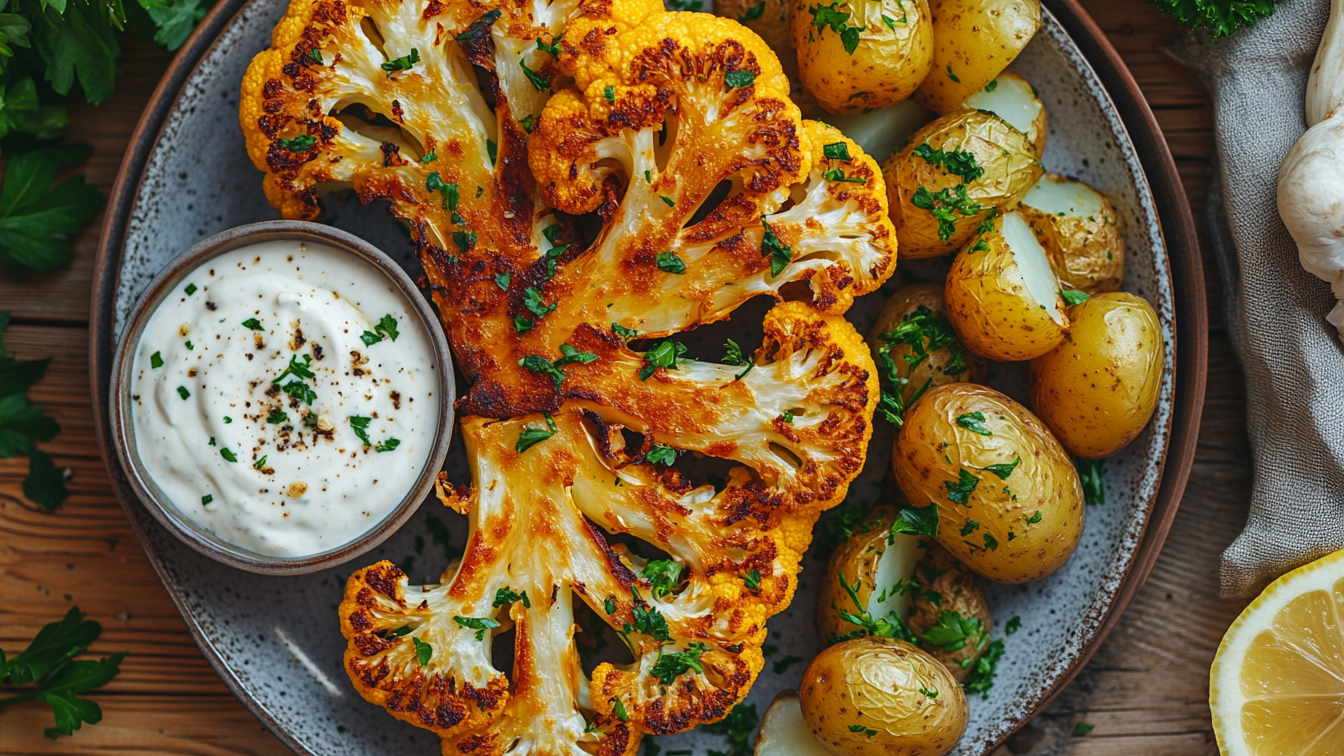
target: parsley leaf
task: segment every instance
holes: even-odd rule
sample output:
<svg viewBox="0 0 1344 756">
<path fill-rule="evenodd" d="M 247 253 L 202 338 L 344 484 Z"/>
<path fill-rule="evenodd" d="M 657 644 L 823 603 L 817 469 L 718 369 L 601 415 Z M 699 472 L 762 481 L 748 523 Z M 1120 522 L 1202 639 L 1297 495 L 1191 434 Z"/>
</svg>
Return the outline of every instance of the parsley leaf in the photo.
<svg viewBox="0 0 1344 756">
<path fill-rule="evenodd" d="M 513 590 L 510 586 L 506 586 L 497 590 L 492 606 L 495 608 L 519 602 L 523 603 L 525 608 L 531 608 L 531 604 L 529 599 L 525 590 L 520 593 Z"/>
<path fill-rule="evenodd" d="M 979 435 L 986 436 L 991 436 L 992 434 L 984 425 L 985 418 L 982 412 L 976 411 L 958 416 L 955 421 L 957 425 Z"/>
<path fill-rule="evenodd" d="M 1089 505 L 1095 504 L 1103 506 L 1106 502 L 1104 480 L 1105 459 L 1093 460 L 1078 458 L 1074 461 L 1082 483 L 1085 503 Z"/>
<path fill-rule="evenodd" d="M 60 430 L 58 423 L 27 398 L 26 391 L 43 376 L 51 358 L 21 361 L 5 353 L 0 339 L 0 458 L 9 458 L 21 453 L 29 457 L 29 473 L 23 484 L 24 496 L 48 509 L 54 509 L 66 496 L 63 471 L 55 466 L 47 455 L 36 448 L 36 442 L 50 441 Z M 0 335 L 8 324 L 9 314 L 0 310 Z"/>
<path fill-rule="evenodd" d="M 672 447 L 662 444 L 658 444 L 645 455 L 645 460 L 652 464 L 657 464 L 670 467 L 675 462 L 677 455 L 677 451 Z"/>
<path fill-rule="evenodd" d="M 1071 306 L 1079 304 L 1088 300 L 1089 296 L 1087 293 L 1070 287 L 1062 287 L 1060 290 L 1061 297 L 1065 300 L 1066 305 Z"/>
<path fill-rule="evenodd" d="M 756 76 L 755 72 L 739 69 L 726 72 L 724 78 L 725 84 L 730 89 L 744 88 L 750 86 L 754 83 Z"/>
<path fill-rule="evenodd" d="M 1010 463 L 997 464 L 988 466 L 983 469 L 994 474 L 1002 480 L 1007 480 L 1021 460 L 1019 455 Z"/>
<path fill-rule="evenodd" d="M 359 336 L 366 346 L 371 346 L 387 338 L 395 341 L 398 337 L 397 320 L 390 314 L 385 314 L 374 327 L 373 331 L 365 331 Z"/>
<path fill-rule="evenodd" d="M 982 206 L 967 197 L 966 184 L 960 184 L 955 189 L 946 187 L 936 193 L 931 192 L 926 186 L 920 186 L 911 197 L 911 203 L 914 207 L 928 211 L 938 221 L 938 233 L 941 240 L 947 243 L 955 229 L 956 217 L 958 213 L 965 217 L 970 217 L 981 210 Z"/>
<path fill-rule="evenodd" d="M 729 749 L 728 756 L 748 756 L 752 753 L 749 741 L 759 722 L 759 716 L 755 704 L 737 704 L 724 719 L 712 724 L 704 725 L 702 729 L 706 732 L 725 736 Z"/>
<path fill-rule="evenodd" d="M 958 150 L 945 151 L 932 147 L 925 141 L 914 148 L 912 154 L 923 159 L 932 166 L 941 168 L 949 174 L 960 177 L 964 183 L 969 183 L 984 175 L 984 168 L 978 164 L 974 154 L 968 151 Z"/>
<path fill-rule="evenodd" d="M 1003 638 L 992 642 L 981 657 L 977 660 L 973 669 L 964 686 L 968 692 L 984 693 L 992 686 L 997 663 L 1004 653 L 1004 643 Z"/>
<path fill-rule="evenodd" d="M 0 267 L 15 275 L 27 270 L 50 270 L 71 260 L 74 252 L 67 239 L 98 212 L 103 202 L 103 195 L 94 187 L 85 183 L 83 175 L 76 175 L 52 187 L 58 166 L 86 160 L 91 150 L 85 146 L 35 150 L 11 158 L 0 189 Z"/>
<path fill-rule="evenodd" d="M 704 672 L 703 666 L 699 660 L 700 655 L 709 648 L 703 643 L 696 642 L 690 644 L 686 651 L 664 654 L 660 652 L 658 659 L 650 669 L 650 673 L 664 685 L 669 685 L 680 675 L 692 670 L 698 673 Z"/>
<path fill-rule="evenodd" d="M 686 266 L 683 260 L 673 251 L 666 251 L 657 254 L 657 266 L 661 271 L 672 274 L 684 274 L 686 270 Z"/>
<path fill-rule="evenodd" d="M 904 534 L 918 536 L 936 537 L 938 533 L 939 519 L 939 513 L 936 505 L 930 505 L 923 507 L 907 507 L 902 509 L 891 528 L 891 534 Z"/>
<path fill-rule="evenodd" d="M 644 364 L 638 374 L 641 381 L 646 380 L 659 368 L 670 369 L 676 369 L 678 359 L 687 351 L 687 347 L 683 344 L 665 340 L 657 344 L 644 354 Z"/>
<path fill-rule="evenodd" d="M 420 667 L 425 667 L 432 658 L 433 654 L 433 649 L 432 645 L 413 635 L 412 640 L 416 653 L 416 657 Z"/>
<path fill-rule="evenodd" d="M 84 653 L 101 632 L 99 623 L 84 619 L 78 607 L 72 607 L 62 620 L 43 625 L 26 650 L 6 662 L 6 655 L 0 651 L 0 684 L 7 686 L 34 686 L 0 699 L 0 712 L 8 705 L 33 700 L 44 702 L 52 708 L 56 726 L 44 729 L 45 736 L 54 739 L 60 734 L 71 735 L 85 723 L 98 724 L 103 715 L 97 703 L 78 695 L 104 685 L 119 673 L 119 664 L 127 654 L 118 653 L 97 661 L 87 660 L 74 661 L 74 657 Z"/>
<path fill-rule="evenodd" d="M 381 68 L 385 73 L 388 78 L 396 71 L 408 71 L 414 67 L 420 60 L 418 49 L 412 48 L 409 54 L 388 61 L 381 64 Z"/>
<path fill-rule="evenodd" d="M 472 617 L 454 616 L 454 620 L 458 625 L 462 627 L 476 630 L 475 637 L 477 641 L 482 641 L 487 631 L 500 626 L 499 622 L 490 618 L 480 618 Z"/>
<path fill-rule="evenodd" d="M 769 256 L 771 261 L 771 277 L 778 277 L 783 270 L 792 260 L 792 251 L 790 247 L 783 244 L 775 234 L 763 215 L 761 220 L 764 230 L 761 247 L 763 256 Z"/>
<path fill-rule="evenodd" d="M 828 27 L 834 32 L 839 35 L 843 46 L 847 54 L 853 55 L 859 41 L 860 34 L 864 28 L 847 24 L 852 14 L 838 10 L 839 0 L 828 6 L 812 6 L 808 9 L 813 18 L 812 25 L 818 29 L 823 30 Z"/>
<path fill-rule="evenodd" d="M 652 595 L 656 598 L 661 599 L 671 592 L 679 583 L 682 570 L 682 564 L 671 560 L 652 560 L 647 563 L 642 571 L 642 575 L 649 583 Z"/>
<path fill-rule="evenodd" d="M 550 413 L 543 413 L 547 424 L 547 428 L 534 428 L 526 425 L 521 432 L 515 446 L 516 452 L 521 453 L 537 444 L 552 437 L 558 431 Z"/>
<path fill-rule="evenodd" d="M 969 506 L 968 500 L 970 495 L 976 488 L 981 479 L 964 469 L 959 469 L 959 481 L 944 481 L 944 485 L 947 491 L 947 498 L 954 503 L 964 506 Z"/>
</svg>

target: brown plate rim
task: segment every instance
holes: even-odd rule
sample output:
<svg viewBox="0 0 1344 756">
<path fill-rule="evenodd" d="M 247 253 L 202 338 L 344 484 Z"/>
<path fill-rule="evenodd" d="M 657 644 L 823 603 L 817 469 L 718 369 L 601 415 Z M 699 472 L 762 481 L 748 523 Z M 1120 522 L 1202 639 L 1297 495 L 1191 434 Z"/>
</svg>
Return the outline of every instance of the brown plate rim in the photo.
<svg viewBox="0 0 1344 756">
<path fill-rule="evenodd" d="M 1087 646 L 1052 689 L 1029 707 L 1032 713 L 1004 730 L 999 743 L 1041 710 L 1075 678 L 1114 627 L 1126 606 L 1144 585 L 1165 543 L 1193 466 L 1207 379 L 1208 324 L 1202 260 L 1194 221 L 1181 179 L 1162 131 L 1132 75 L 1102 31 L 1076 0 L 1042 0 L 1042 4 L 1057 18 L 1101 80 L 1132 140 L 1158 209 L 1175 291 L 1177 345 L 1175 394 L 1171 433 L 1160 485 L 1142 541 L 1123 584 Z M 111 191 L 96 256 L 90 310 L 90 378 L 96 438 L 114 490 L 139 542 L 145 537 L 130 510 L 137 500 L 118 464 L 112 463 L 114 451 L 106 402 L 115 347 L 113 310 L 120 257 L 137 189 L 153 147 L 182 87 L 220 34 L 251 0 L 222 0 L 214 6 L 175 56 L 153 93 L 133 133 Z M 169 593 L 198 645 L 231 691 L 292 751 L 306 752 L 282 726 L 252 702 L 189 613 L 179 592 L 170 588 Z M 166 588 L 170 582 L 167 570 L 155 554 L 145 554 Z"/>
</svg>

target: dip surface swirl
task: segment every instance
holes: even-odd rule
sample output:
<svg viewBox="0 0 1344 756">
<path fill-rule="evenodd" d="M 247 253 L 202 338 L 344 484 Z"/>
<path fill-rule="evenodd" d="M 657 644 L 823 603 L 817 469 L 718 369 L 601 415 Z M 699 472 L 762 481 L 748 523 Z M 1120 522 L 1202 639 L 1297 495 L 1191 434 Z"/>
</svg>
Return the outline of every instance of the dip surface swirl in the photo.
<svg viewBox="0 0 1344 756">
<path fill-rule="evenodd" d="M 441 411 L 433 347 L 423 325 L 394 283 L 375 267 L 351 253 L 315 242 L 268 241 L 236 249 L 201 264 L 152 313 L 134 355 L 131 386 L 133 429 L 138 455 L 153 482 L 183 514 L 224 541 L 267 556 L 302 557 L 329 551 L 355 540 L 376 526 L 411 491 L 432 451 Z"/>
</svg>

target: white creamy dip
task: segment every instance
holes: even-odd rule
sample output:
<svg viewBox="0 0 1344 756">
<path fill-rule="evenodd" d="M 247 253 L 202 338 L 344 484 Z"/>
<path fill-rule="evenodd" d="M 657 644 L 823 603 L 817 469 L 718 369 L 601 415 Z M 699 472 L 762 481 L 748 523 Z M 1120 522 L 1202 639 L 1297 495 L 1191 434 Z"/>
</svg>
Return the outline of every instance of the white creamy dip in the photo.
<svg viewBox="0 0 1344 756">
<path fill-rule="evenodd" d="M 377 268 L 348 252 L 313 242 L 273 241 L 242 247 L 201 264 L 151 315 L 134 355 L 131 390 L 134 435 L 139 457 L 152 480 L 181 512 L 225 541 L 264 555 L 298 557 L 329 551 L 357 539 L 380 522 L 407 495 L 428 462 L 442 410 L 430 336 L 397 287 Z"/>
</svg>

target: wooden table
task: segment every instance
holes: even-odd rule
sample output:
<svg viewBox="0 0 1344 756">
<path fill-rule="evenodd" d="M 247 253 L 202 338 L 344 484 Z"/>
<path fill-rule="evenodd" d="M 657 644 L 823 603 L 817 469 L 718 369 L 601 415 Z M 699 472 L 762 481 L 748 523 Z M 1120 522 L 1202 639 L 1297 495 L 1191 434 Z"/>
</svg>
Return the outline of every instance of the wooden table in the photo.
<svg viewBox="0 0 1344 756">
<path fill-rule="evenodd" d="M 0 461 L 0 648 L 21 649 L 41 625 L 62 615 L 73 602 L 105 627 L 93 652 L 129 651 L 120 676 L 95 696 L 104 710 L 104 721 L 53 743 L 40 735 L 52 717 L 44 705 L 26 704 L 0 715 L 0 753 L 283 754 L 288 751 L 234 698 L 201 655 L 137 543 L 112 492 L 94 440 L 89 395 L 87 343 L 88 295 L 101 216 L 77 237 L 75 262 L 55 273 L 9 278 L 0 273 L 0 308 L 12 311 L 14 323 L 4 337 L 9 350 L 24 359 L 55 355 L 46 377 L 29 395 L 60 421 L 62 434 L 44 447 L 60 465 L 74 468 L 70 499 L 50 514 L 21 499 L 26 460 Z M 1010 739 L 995 756 L 1031 754 L 1191 756 L 1217 753 L 1207 703 L 1207 671 L 1221 635 L 1245 603 L 1218 599 L 1217 559 L 1246 521 L 1251 462 L 1246 434 L 1242 375 L 1224 332 L 1215 264 L 1206 258 L 1210 312 L 1209 385 L 1195 468 L 1165 549 L 1150 578 L 1097 655 L 1053 705 Z M 1137 0 L 1083 0 L 1137 78 L 1170 143 L 1201 229 L 1214 146 L 1211 105 L 1201 82 L 1161 52 L 1182 28 Z M 81 171 L 104 191 L 110 188 L 130 134 L 170 56 L 160 49 L 127 39 L 116 97 L 101 106 L 73 107 L 68 139 L 93 144 L 93 158 Z M 1096 725 L 1088 737 L 1071 736 L 1077 721 Z"/>
</svg>

